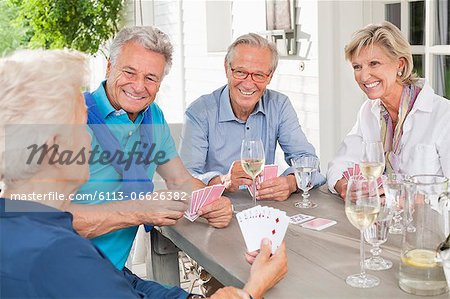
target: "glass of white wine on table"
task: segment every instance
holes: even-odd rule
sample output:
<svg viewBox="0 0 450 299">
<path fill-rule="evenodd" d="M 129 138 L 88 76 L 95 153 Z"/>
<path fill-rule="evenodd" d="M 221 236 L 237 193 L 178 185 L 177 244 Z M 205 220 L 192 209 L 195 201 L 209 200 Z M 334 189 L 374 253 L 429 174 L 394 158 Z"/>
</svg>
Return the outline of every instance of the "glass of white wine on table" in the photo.
<svg viewBox="0 0 450 299">
<path fill-rule="evenodd" d="M 254 204 L 256 207 L 256 177 L 261 173 L 264 168 L 265 162 L 265 157 L 264 148 L 261 140 L 243 139 L 241 146 L 241 164 L 243 169 L 252 179 L 252 195 Z"/>
<path fill-rule="evenodd" d="M 369 180 L 375 180 L 383 174 L 385 166 L 385 159 L 384 150 L 382 142 L 376 141 L 363 141 L 363 149 L 362 156 L 360 164 L 360 169 L 363 176 Z"/>
<path fill-rule="evenodd" d="M 376 221 L 380 210 L 380 198 L 376 181 L 374 180 L 368 180 L 361 176 L 354 176 L 350 178 L 345 199 L 345 213 L 351 224 L 355 227 L 360 230 L 360 273 L 348 276 L 346 280 L 346 283 L 353 287 L 360 288 L 370 288 L 379 285 L 380 281 L 376 276 L 366 274 L 364 264 L 365 257 L 364 256 L 364 231 Z"/>
</svg>

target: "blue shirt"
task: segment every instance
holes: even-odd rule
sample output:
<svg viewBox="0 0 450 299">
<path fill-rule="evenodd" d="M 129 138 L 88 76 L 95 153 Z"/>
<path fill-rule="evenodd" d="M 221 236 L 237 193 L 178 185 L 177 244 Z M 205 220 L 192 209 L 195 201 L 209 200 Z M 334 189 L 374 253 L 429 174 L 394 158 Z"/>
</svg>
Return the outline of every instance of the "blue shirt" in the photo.
<svg viewBox="0 0 450 299">
<path fill-rule="evenodd" d="M 300 126 L 296 113 L 287 96 L 275 91 L 267 89 L 260 100 L 256 105 L 254 110 L 246 121 L 238 119 L 234 114 L 231 105 L 228 86 L 223 86 L 212 93 L 201 97 L 192 103 L 185 112 L 185 125 L 182 133 L 180 155 L 184 163 L 193 176 L 201 180 L 206 184 L 214 177 L 228 173 L 230 167 L 233 161 L 240 160 L 241 141 L 246 138 L 261 139 L 264 146 L 266 164 L 273 164 L 275 160 L 275 152 L 278 141 L 284 153 L 286 163 L 291 164 L 290 159 L 299 156 L 315 156 L 315 149 L 308 141 Z M 320 174 L 315 177 L 315 185 L 325 184 L 325 178 Z M 290 166 L 282 175 L 286 175 L 295 172 Z"/>
<path fill-rule="evenodd" d="M 113 108 L 108 99 L 104 87 L 105 82 L 102 82 L 99 88 L 92 93 L 94 99 L 106 124 L 120 143 L 124 152 L 130 152 L 137 141 L 140 141 L 139 127 L 142 123 L 143 113 L 152 113 L 153 142 L 156 146 L 153 153 L 160 151 L 165 153 L 164 160 L 170 160 L 178 156 L 175 144 L 170 134 L 170 130 L 162 112 L 156 103 L 152 103 L 146 110 L 139 113 L 134 123 L 128 118 L 127 113 L 123 110 L 118 111 Z M 77 194 L 87 194 L 96 195 L 96 198 L 92 198 L 85 197 L 81 200 L 74 200 L 73 203 L 90 204 L 99 204 L 114 200 L 120 199 L 120 192 L 122 185 L 121 180 L 121 176 L 114 168 L 111 164 L 104 165 L 104 163 L 90 163 L 90 180 L 80 187 Z M 110 260 L 119 270 L 123 268 L 130 251 L 137 231 L 137 227 L 124 228 L 95 238 L 91 240 Z M 151 163 L 147 170 L 148 177 L 152 179 L 157 167 L 156 163 Z M 93 136 L 91 145 L 92 149 L 101 148 L 97 139 Z M 99 196 L 102 195 L 103 199 Z"/>
<path fill-rule="evenodd" d="M 77 234 L 72 227 L 72 215 L 35 202 L 12 200 L 0 198 L 0 293 L 3 298 L 152 298 L 186 298 L 188 294 L 182 289 L 175 287 L 169 289 L 155 282 L 142 280 L 128 271 L 119 271 L 90 242 Z"/>
</svg>

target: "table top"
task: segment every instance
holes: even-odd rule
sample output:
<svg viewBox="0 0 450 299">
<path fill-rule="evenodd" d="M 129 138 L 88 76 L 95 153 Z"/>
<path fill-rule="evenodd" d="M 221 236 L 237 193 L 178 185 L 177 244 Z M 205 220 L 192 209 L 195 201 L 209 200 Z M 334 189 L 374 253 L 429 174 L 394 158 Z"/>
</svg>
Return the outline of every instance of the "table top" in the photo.
<svg viewBox="0 0 450 299">
<path fill-rule="evenodd" d="M 380 278 L 381 282 L 379 286 L 369 289 L 359 289 L 348 286 L 345 281 L 347 275 L 359 273 L 359 231 L 350 224 L 345 214 L 343 201 L 337 196 L 330 193 L 323 185 L 320 189 L 312 190 L 310 199 L 318 204 L 318 208 L 310 209 L 297 209 L 293 203 L 301 198 L 300 194 L 293 194 L 286 202 L 262 201 L 257 203 L 284 210 L 290 216 L 300 213 L 335 220 L 337 224 L 321 231 L 308 230 L 298 225 L 290 224 L 285 237 L 288 257 L 288 275 L 266 294 L 265 298 L 419 298 L 402 291 L 398 286 L 398 277 L 401 241 L 401 235 L 389 235 L 387 242 L 381 246 L 383 250 L 381 255 L 393 261 L 394 265 L 391 269 L 382 271 L 366 271 Z M 246 249 L 244 241 L 235 217 L 234 216 L 229 226 L 223 229 L 215 229 L 211 227 L 202 219 L 192 223 L 185 219 L 180 220 L 175 226 L 162 228 L 162 233 L 181 249 L 194 259 L 224 285 L 242 287 L 249 277 L 250 266 L 246 261 L 244 255 Z M 241 210 L 252 207 L 252 201 L 247 192 L 242 192 L 224 194 L 232 200 L 236 210 Z M 435 298 L 449 298 L 448 294 L 432 297 Z M 366 242 L 366 258 L 369 254 L 369 246 Z"/>
</svg>

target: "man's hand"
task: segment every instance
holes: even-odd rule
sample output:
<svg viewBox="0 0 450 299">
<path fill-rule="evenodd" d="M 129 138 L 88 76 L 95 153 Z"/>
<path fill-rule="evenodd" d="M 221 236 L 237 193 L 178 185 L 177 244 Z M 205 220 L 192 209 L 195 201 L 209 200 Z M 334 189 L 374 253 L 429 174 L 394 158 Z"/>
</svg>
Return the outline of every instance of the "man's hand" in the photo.
<svg viewBox="0 0 450 299">
<path fill-rule="evenodd" d="M 256 195 L 258 200 L 270 200 L 283 201 L 289 198 L 290 194 L 297 190 L 296 180 L 294 175 L 290 175 L 284 176 L 274 178 L 267 180 L 260 184 L 257 184 L 257 191 Z"/>
<path fill-rule="evenodd" d="M 334 187 L 336 191 L 342 199 L 345 199 L 347 188 L 348 183 L 347 181 L 344 177 L 337 181 Z"/>
<path fill-rule="evenodd" d="M 142 223 L 145 224 L 151 224 L 157 226 L 164 226 L 175 225 L 177 221 L 181 218 L 188 207 L 188 201 L 163 200 L 144 200 L 138 201 L 140 207 L 138 212 Z"/>
<path fill-rule="evenodd" d="M 271 243 L 269 239 L 263 239 L 261 246 L 260 252 L 255 259 L 251 268 L 249 280 L 248 281 L 244 288 L 254 299 L 262 298 L 266 292 L 282 279 L 283 279 L 287 272 L 287 258 L 285 248 L 285 243 L 284 241 L 272 256 L 271 254 Z"/>
<path fill-rule="evenodd" d="M 239 190 L 239 186 L 244 185 L 250 185 L 252 184 L 252 180 L 250 176 L 243 170 L 240 160 L 237 160 L 232 163 L 229 172 L 221 177 L 221 180 L 225 187 L 227 192 L 234 192 L 238 190 Z"/>
<path fill-rule="evenodd" d="M 213 299 L 249 299 L 249 295 L 244 291 L 233 287 L 225 287 L 220 289 L 216 292 L 209 298 Z"/>
<path fill-rule="evenodd" d="M 69 204 L 64 206 L 64 210 L 73 214 L 73 225 L 79 234 L 86 238 L 93 238 L 102 235 L 121 229 L 142 224 L 151 224 L 159 226 L 166 225 L 174 225 L 178 219 L 182 217 L 184 212 L 188 207 L 188 202 L 184 201 L 164 200 L 134 200 L 107 202 L 107 203 L 95 205 L 75 204 L 69 201 Z"/>
<path fill-rule="evenodd" d="M 232 208 L 231 201 L 226 197 L 223 196 L 211 203 L 203 207 L 198 211 L 198 215 L 199 215 L 206 219 L 210 225 L 216 228 L 222 228 L 228 226 L 232 218 Z"/>
<path fill-rule="evenodd" d="M 255 250 L 257 251 L 247 252 L 245 253 L 245 257 L 246 261 L 250 264 L 253 264 L 260 251 L 259 250 Z"/>
</svg>

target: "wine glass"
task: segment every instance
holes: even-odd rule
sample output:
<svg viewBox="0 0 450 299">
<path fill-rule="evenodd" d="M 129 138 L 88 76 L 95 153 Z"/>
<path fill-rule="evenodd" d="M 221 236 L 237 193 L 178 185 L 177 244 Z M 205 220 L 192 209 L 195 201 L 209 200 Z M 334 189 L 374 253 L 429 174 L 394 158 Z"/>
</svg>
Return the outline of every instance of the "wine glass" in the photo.
<svg viewBox="0 0 450 299">
<path fill-rule="evenodd" d="M 314 179 L 316 174 L 318 170 L 319 162 L 318 158 L 313 156 L 302 156 L 300 157 L 296 157 L 291 159 L 291 163 L 295 170 L 295 176 L 298 188 L 303 191 L 302 196 L 302 200 L 295 203 L 295 206 L 299 208 L 313 208 L 317 207 L 317 204 L 310 201 L 309 198 L 310 194 L 307 192 L 314 187 Z"/>
<path fill-rule="evenodd" d="M 390 173 L 383 176 L 383 188 L 386 196 L 386 200 L 392 203 L 394 207 L 394 212 L 393 219 L 394 223 L 390 226 L 389 231 L 390 234 L 403 234 L 404 226 L 402 222 L 402 210 L 401 198 L 404 194 L 404 186 L 405 176 L 401 174 L 394 173 Z"/>
<path fill-rule="evenodd" d="M 386 200 L 382 200 L 380 203 L 380 211 L 378 215 L 377 220 L 364 231 L 364 237 L 367 242 L 372 245 L 372 249 L 369 251 L 373 254 L 371 257 L 365 260 L 365 268 L 371 270 L 386 270 L 391 268 L 393 264 L 392 261 L 384 259 L 381 255 L 382 250 L 379 246 L 387 241 L 388 231 L 391 224 L 395 207 L 392 203 Z"/>
<path fill-rule="evenodd" d="M 254 204 L 256 207 L 256 178 L 262 171 L 264 167 L 265 161 L 264 147 L 261 140 L 243 139 L 241 147 L 241 164 L 243 169 L 252 179 L 252 195 Z"/>
<path fill-rule="evenodd" d="M 374 180 L 381 176 L 384 171 L 385 159 L 383 146 L 382 142 L 374 141 L 364 141 L 363 144 L 363 151 L 361 160 L 360 167 L 361 172 L 364 177 L 370 180 Z"/>
<path fill-rule="evenodd" d="M 354 177 L 350 178 L 345 199 L 345 212 L 351 224 L 355 227 L 360 230 L 360 265 L 361 273 L 348 276 L 346 280 L 346 283 L 353 287 L 362 288 L 369 288 L 377 286 L 381 281 L 376 277 L 365 273 L 364 262 L 364 230 L 366 229 L 376 221 L 380 208 L 380 199 L 377 186 L 376 181 L 359 176 Z"/>
</svg>

